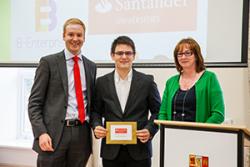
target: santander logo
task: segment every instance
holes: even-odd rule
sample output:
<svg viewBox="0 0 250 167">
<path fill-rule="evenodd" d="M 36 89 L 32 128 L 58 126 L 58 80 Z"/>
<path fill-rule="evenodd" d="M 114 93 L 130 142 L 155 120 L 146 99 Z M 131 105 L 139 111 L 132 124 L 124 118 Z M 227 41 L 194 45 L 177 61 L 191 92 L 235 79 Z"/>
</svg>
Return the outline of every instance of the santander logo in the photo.
<svg viewBox="0 0 250 167">
<path fill-rule="evenodd" d="M 98 2 L 95 7 L 96 12 L 102 13 L 106 13 L 112 10 L 112 4 L 108 1 L 110 0 L 99 0 L 99 4 Z"/>
</svg>

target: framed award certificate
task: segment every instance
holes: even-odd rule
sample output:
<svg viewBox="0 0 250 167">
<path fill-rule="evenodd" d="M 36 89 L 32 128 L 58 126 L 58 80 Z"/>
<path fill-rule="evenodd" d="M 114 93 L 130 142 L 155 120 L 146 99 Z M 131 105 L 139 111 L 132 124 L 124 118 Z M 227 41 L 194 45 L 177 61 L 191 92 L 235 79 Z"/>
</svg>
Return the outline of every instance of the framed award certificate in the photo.
<svg viewBox="0 0 250 167">
<path fill-rule="evenodd" d="M 108 131 L 107 133 L 106 140 L 106 144 L 137 144 L 136 131 L 137 127 L 137 123 L 135 122 L 106 122 L 106 127 Z"/>
</svg>

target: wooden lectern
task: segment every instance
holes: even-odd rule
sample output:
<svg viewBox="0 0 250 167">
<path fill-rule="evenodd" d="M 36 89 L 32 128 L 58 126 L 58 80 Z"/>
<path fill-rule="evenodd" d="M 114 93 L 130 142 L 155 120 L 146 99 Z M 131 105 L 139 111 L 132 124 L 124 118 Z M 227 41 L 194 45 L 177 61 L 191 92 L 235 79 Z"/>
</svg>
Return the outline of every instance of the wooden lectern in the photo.
<svg viewBox="0 0 250 167">
<path fill-rule="evenodd" d="M 156 124 L 160 125 L 160 167 L 249 167 L 250 137 L 250 131 L 246 127 L 233 125 L 198 123 L 188 122 L 155 120 Z"/>
</svg>

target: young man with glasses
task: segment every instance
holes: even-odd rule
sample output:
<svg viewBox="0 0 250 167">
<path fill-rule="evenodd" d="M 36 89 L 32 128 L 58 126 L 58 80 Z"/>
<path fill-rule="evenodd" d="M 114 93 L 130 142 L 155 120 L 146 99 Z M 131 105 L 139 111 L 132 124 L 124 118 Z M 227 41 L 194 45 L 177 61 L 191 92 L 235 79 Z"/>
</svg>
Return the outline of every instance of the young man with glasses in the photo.
<svg viewBox="0 0 250 167">
<path fill-rule="evenodd" d="M 115 64 L 115 70 L 112 72 L 97 79 L 96 87 L 94 111 L 92 115 L 92 120 L 94 133 L 97 138 L 102 138 L 101 155 L 104 167 L 150 167 L 151 165 L 152 148 L 151 141 L 158 129 L 157 125 L 152 122 L 157 118 L 161 102 L 159 93 L 156 84 L 153 80 L 153 76 L 141 73 L 132 68 L 136 53 L 134 42 L 128 36 L 120 36 L 113 41 L 111 48 L 111 57 Z M 106 121 L 113 122 L 136 122 L 137 126 L 136 134 L 137 144 L 132 144 L 126 145 L 126 143 L 120 144 L 106 144 L 107 135 L 108 131 L 106 127 Z M 104 117 L 104 125 L 102 120 Z M 151 115 L 149 116 L 149 111 Z"/>
</svg>

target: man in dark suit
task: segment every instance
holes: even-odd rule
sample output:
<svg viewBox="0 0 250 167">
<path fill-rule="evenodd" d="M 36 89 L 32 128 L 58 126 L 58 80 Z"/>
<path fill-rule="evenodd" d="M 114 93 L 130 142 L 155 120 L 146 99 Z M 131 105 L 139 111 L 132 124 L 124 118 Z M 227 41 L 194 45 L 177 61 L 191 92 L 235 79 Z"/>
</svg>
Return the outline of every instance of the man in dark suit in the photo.
<svg viewBox="0 0 250 167">
<path fill-rule="evenodd" d="M 157 125 L 155 125 L 153 121 L 157 118 L 160 106 L 160 98 L 158 90 L 152 76 L 144 74 L 133 69 L 132 65 L 136 52 L 134 43 L 128 36 L 121 36 L 113 41 L 111 48 L 111 57 L 115 64 L 115 70 L 112 72 L 97 79 L 95 93 L 94 108 L 91 119 L 93 124 L 94 133 L 97 138 L 102 138 L 101 153 L 102 161 L 104 167 L 150 167 L 151 165 L 152 148 L 151 141 L 158 129 Z M 137 122 L 137 129 L 136 134 L 137 140 L 137 144 L 126 145 L 124 144 L 106 144 L 106 138 L 107 132 L 105 121 L 122 122 L 132 121 Z M 104 118 L 104 125 L 102 122 L 102 118 Z M 149 110 L 151 114 L 149 119 Z"/>
<path fill-rule="evenodd" d="M 89 116 L 92 109 L 92 104 L 91 100 L 93 95 L 96 73 L 96 65 L 81 54 L 81 48 L 85 40 L 85 26 L 83 22 L 75 17 L 65 22 L 63 32 L 63 40 L 64 38 L 66 48 L 62 51 L 58 53 L 43 57 L 41 59 L 37 68 L 35 77 L 29 100 L 28 110 L 34 136 L 34 140 L 33 149 L 38 153 L 37 166 L 40 167 L 81 167 L 85 166 L 92 151 L 92 147 L 91 130 L 89 124 Z"/>
</svg>

